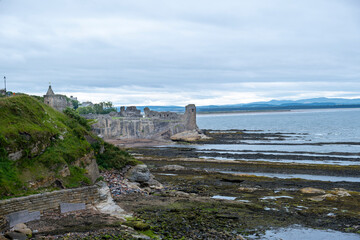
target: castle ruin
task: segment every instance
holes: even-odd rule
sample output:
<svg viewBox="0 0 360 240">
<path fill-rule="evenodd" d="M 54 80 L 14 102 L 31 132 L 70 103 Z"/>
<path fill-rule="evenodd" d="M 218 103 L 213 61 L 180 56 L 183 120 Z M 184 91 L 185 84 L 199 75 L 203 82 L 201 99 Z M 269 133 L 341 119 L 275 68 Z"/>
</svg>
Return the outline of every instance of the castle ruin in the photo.
<svg viewBox="0 0 360 240">
<path fill-rule="evenodd" d="M 168 139 L 175 134 L 187 131 L 196 130 L 198 129 L 196 122 L 196 108 L 194 104 L 190 104 L 185 107 L 185 112 L 184 114 L 172 112 L 162 112 L 152 111 L 148 108 L 144 108 L 144 116 L 142 115 L 140 110 L 133 106 L 125 108 L 126 107 L 121 107 L 119 112 L 114 112 L 104 115 L 96 115 L 92 114 L 84 115 L 85 118 L 92 119 L 96 119 L 96 123 L 92 124 L 93 131 L 105 139 Z"/>
<path fill-rule="evenodd" d="M 95 119 L 96 121 L 92 126 L 92 130 L 97 134 L 105 139 L 113 140 L 114 139 L 169 139 L 176 134 L 188 131 L 197 131 L 198 129 L 196 122 L 196 108 L 194 104 L 190 104 L 185 107 L 185 112 L 184 114 L 172 112 L 162 112 L 152 111 L 147 106 L 144 110 L 144 116 L 135 106 L 123 107 L 120 108 L 120 112 L 112 112 L 108 114 L 88 114 L 82 116 L 88 119 Z M 44 103 L 52 107 L 61 112 L 68 107 L 72 107 L 71 103 L 66 96 L 54 93 L 50 84 L 48 90 L 44 98 Z"/>
<path fill-rule="evenodd" d="M 55 94 L 52 89 L 51 86 L 50 84 L 47 92 L 45 96 L 44 94 L 44 103 L 48 105 L 61 112 L 68 107 L 72 107 L 72 105 L 67 99 L 65 95 Z"/>
</svg>

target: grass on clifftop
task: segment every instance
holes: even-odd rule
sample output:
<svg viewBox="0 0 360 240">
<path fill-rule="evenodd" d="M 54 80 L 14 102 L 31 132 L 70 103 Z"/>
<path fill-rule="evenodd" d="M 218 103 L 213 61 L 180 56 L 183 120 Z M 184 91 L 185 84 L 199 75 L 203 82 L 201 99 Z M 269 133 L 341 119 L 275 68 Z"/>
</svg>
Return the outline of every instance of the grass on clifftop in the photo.
<svg viewBox="0 0 360 240">
<path fill-rule="evenodd" d="M 95 151 L 97 159 L 104 168 L 121 168 L 128 164 L 136 165 L 137 161 L 128 154 L 111 145 L 106 145 L 104 154 L 100 154 L 98 150 L 103 143 L 103 141 L 95 136 L 89 131 L 90 127 L 87 121 L 79 116 L 79 114 L 72 110 L 66 110 L 64 114 L 43 103 L 36 98 L 25 95 L 19 95 L 5 98 L 0 98 L 0 199 L 12 196 L 25 194 L 32 191 L 39 185 L 45 185 L 56 179 L 60 179 L 68 187 L 76 187 L 91 183 L 85 176 L 86 172 L 84 168 L 76 168 L 72 166 L 74 162 Z M 66 177 L 62 177 L 59 171 L 63 169 L 66 165 L 69 167 L 71 175 Z M 15 154 L 16 157 L 10 160 L 9 153 Z M 93 147 L 86 138 L 92 138 Z M 96 141 L 98 146 L 94 145 Z"/>
</svg>

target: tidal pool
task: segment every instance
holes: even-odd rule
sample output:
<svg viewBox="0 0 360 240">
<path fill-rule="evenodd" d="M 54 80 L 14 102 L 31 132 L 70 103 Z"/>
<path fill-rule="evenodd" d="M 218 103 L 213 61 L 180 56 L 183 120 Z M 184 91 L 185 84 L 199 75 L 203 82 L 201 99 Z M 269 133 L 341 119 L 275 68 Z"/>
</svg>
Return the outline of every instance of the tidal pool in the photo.
<svg viewBox="0 0 360 240">
<path fill-rule="evenodd" d="M 216 195 L 211 197 L 213 199 L 230 200 L 235 200 L 236 198 L 237 197 L 223 196 L 219 195 Z"/>
<path fill-rule="evenodd" d="M 251 175 L 267 177 L 276 178 L 287 179 L 298 178 L 308 180 L 323 181 L 338 182 L 342 181 L 351 182 L 360 182 L 360 177 L 350 177 L 334 176 L 318 175 L 298 174 L 289 174 L 271 173 L 251 172 L 246 172 L 226 171 L 219 171 L 217 172 L 228 174 L 238 174 Z"/>
<path fill-rule="evenodd" d="M 323 230 L 307 228 L 296 225 L 287 228 L 283 228 L 277 229 L 267 230 L 264 235 L 258 236 L 247 236 L 247 239 L 251 239 L 274 240 L 283 240 L 287 239 L 296 240 L 305 240 L 303 239 L 312 240 L 326 240 L 330 239 L 353 240 L 360 240 L 360 234 L 350 233 L 345 233 L 337 231 L 331 230 Z"/>
</svg>

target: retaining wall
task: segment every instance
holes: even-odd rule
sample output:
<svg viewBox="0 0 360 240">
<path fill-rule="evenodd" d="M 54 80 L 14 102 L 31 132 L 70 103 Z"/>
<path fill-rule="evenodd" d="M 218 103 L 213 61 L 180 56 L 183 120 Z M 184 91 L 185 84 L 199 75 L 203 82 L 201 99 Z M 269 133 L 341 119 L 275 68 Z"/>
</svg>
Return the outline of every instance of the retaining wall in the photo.
<svg viewBox="0 0 360 240">
<path fill-rule="evenodd" d="M 68 189 L 38 194 L 22 197 L 9 199 L 0 201 L 0 216 L 5 216 L 11 213 L 26 210 L 30 212 L 39 211 L 42 213 L 49 210 L 60 210 L 60 203 L 79 203 L 92 204 L 100 201 L 101 200 L 97 185 L 91 186 L 73 189 Z"/>
</svg>

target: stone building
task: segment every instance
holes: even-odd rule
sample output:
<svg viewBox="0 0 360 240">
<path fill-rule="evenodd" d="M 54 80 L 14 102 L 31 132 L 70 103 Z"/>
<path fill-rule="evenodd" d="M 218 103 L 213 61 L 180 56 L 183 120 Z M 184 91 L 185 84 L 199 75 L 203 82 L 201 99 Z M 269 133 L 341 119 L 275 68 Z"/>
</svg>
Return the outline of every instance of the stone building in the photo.
<svg viewBox="0 0 360 240">
<path fill-rule="evenodd" d="M 50 84 L 47 92 L 45 96 L 44 94 L 44 103 L 52 107 L 61 112 L 68 107 L 72 107 L 72 106 L 71 102 L 68 101 L 65 95 L 55 94 L 52 89 Z"/>
<path fill-rule="evenodd" d="M 6 94 L 6 89 L 0 89 L 0 95 L 1 95 L 5 96 Z"/>
</svg>

